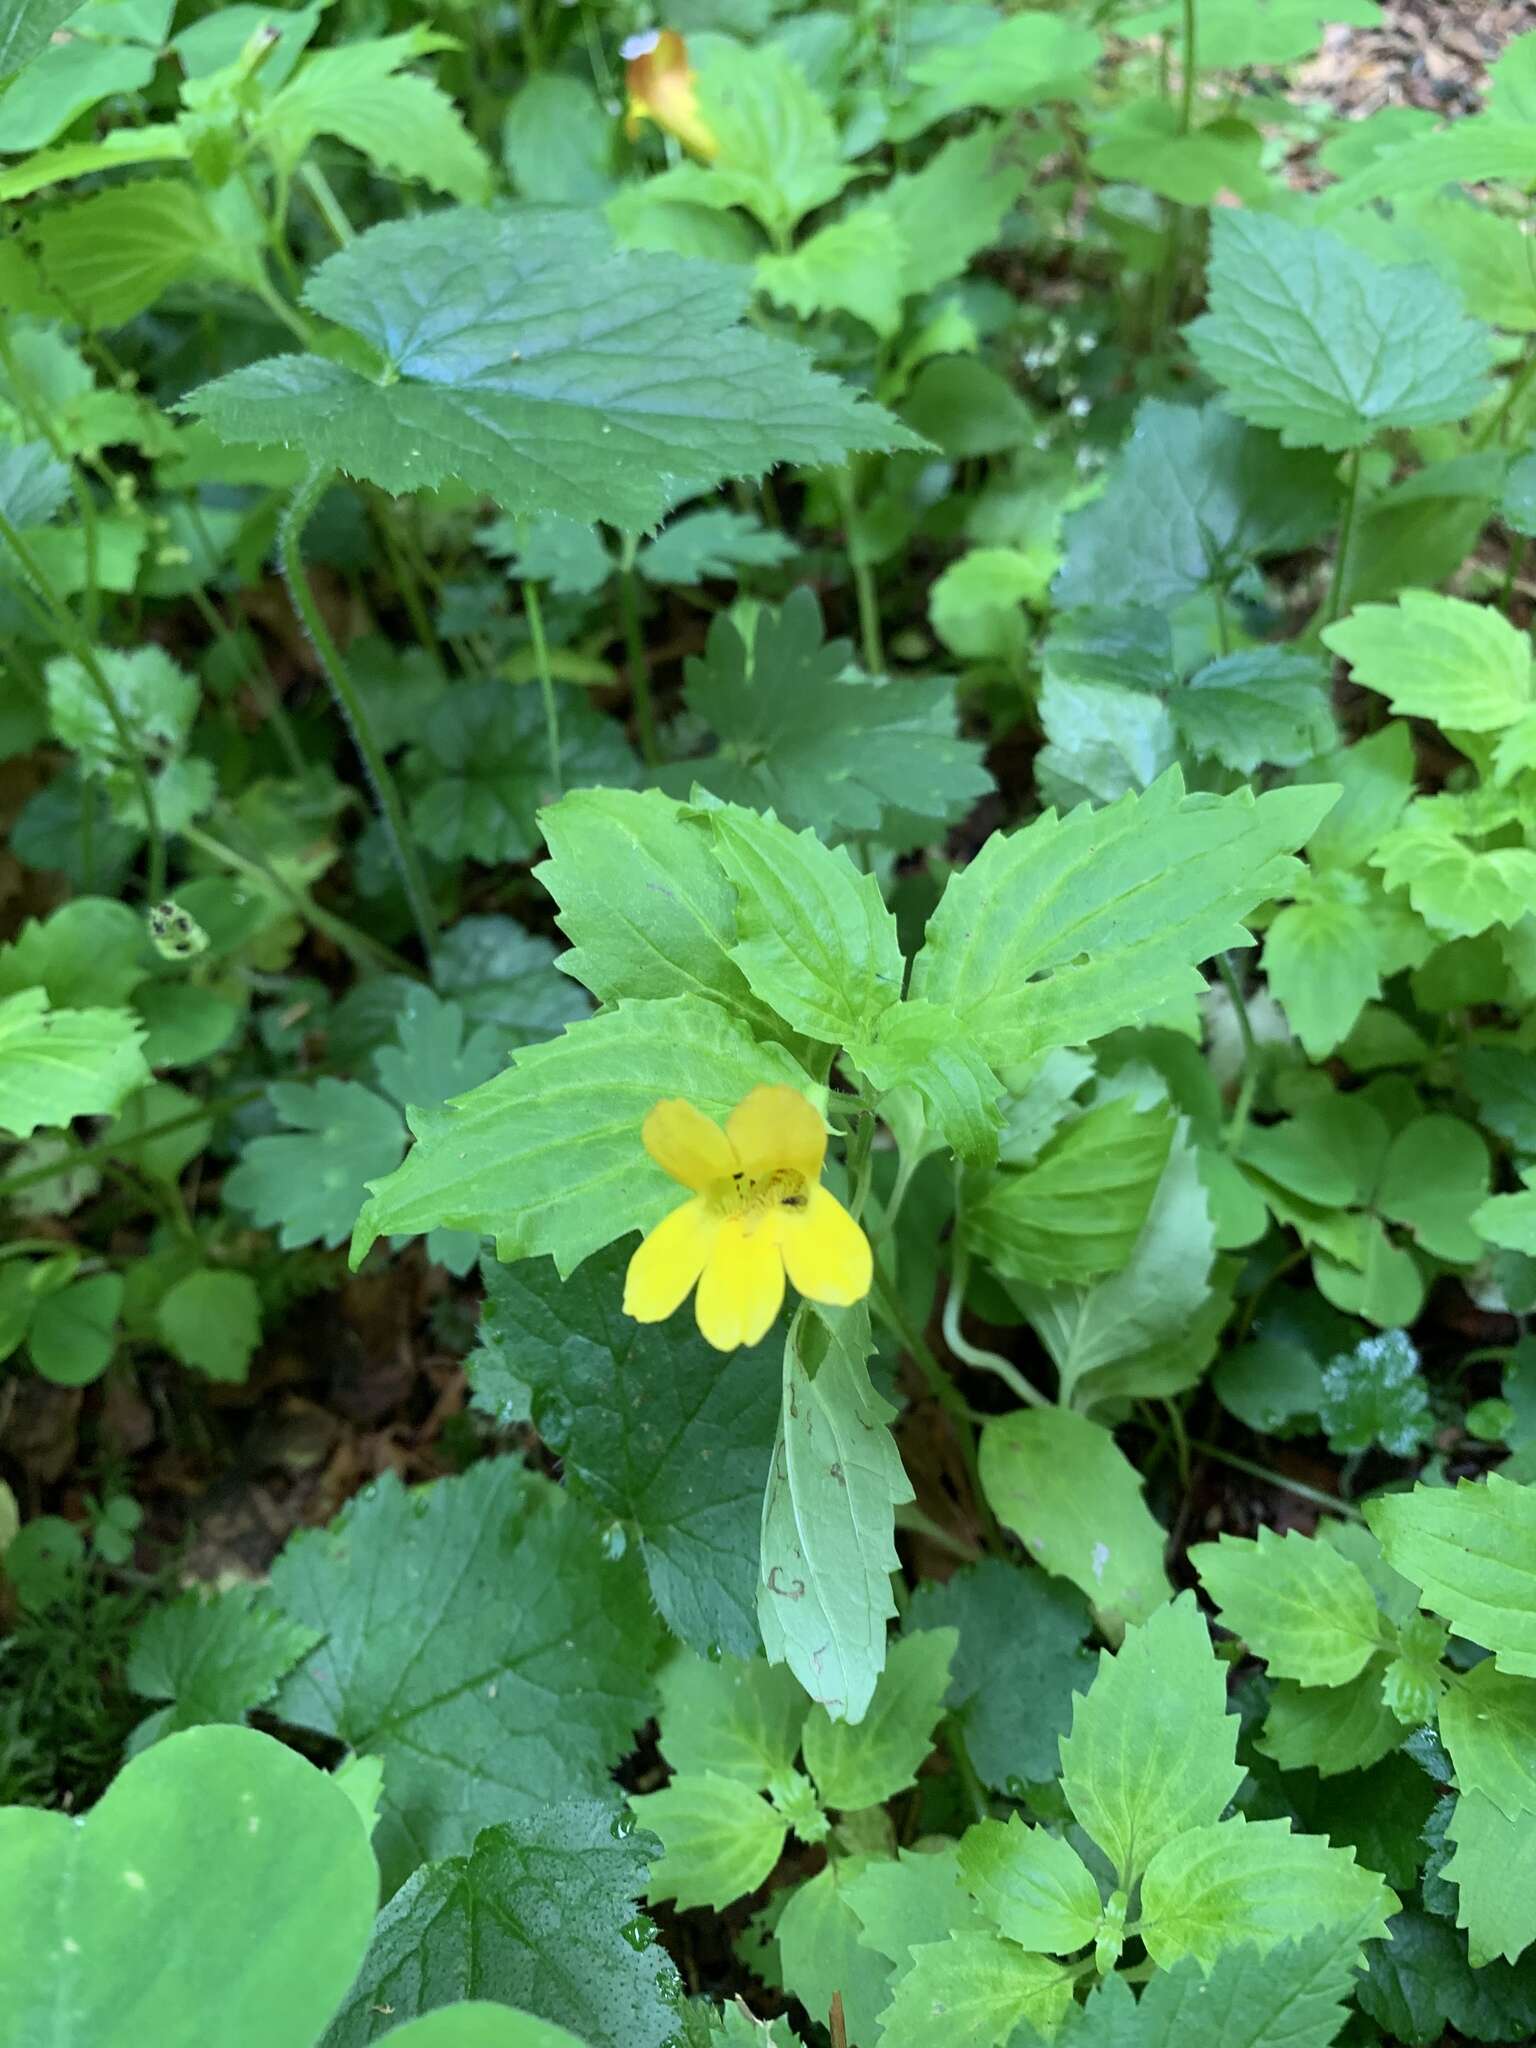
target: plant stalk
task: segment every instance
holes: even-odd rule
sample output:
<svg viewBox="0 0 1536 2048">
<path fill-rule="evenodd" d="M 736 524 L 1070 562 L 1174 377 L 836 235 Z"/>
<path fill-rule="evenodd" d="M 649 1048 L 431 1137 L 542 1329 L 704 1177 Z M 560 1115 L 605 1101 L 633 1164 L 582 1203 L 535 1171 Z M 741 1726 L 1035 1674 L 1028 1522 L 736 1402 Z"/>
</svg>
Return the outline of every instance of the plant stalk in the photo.
<svg viewBox="0 0 1536 2048">
<path fill-rule="evenodd" d="M 524 580 L 521 586 L 543 706 L 548 763 L 552 796 L 557 800 L 563 793 L 561 732 L 557 697 L 550 662 L 541 603 L 536 583 Z"/>
</svg>

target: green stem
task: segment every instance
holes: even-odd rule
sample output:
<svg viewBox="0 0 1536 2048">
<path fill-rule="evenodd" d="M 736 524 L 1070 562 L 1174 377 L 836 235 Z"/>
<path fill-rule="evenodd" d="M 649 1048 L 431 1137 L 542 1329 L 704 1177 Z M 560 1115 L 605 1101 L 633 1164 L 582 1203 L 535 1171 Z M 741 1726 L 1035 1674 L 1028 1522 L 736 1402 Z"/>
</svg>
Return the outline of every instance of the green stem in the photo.
<svg viewBox="0 0 1536 2048">
<path fill-rule="evenodd" d="M 232 1112 L 257 1100 L 265 1093 L 264 1088 L 253 1088 L 232 1096 L 201 1104 L 176 1116 L 147 1126 L 128 1137 L 81 1146 L 68 1158 L 67 1169 L 133 1154 L 150 1141 L 186 1128 L 205 1119 Z M 0 1179 L 0 1201 L 5 1201 L 28 1187 L 56 1178 L 66 1169 L 66 1165 L 56 1160 Z"/>
<path fill-rule="evenodd" d="M 1324 624 L 1332 623 L 1339 616 L 1346 593 L 1349 559 L 1357 516 L 1362 458 L 1362 450 L 1356 447 L 1350 454 L 1347 467 L 1346 494 L 1324 615 Z"/>
<path fill-rule="evenodd" d="M 860 1113 L 849 1139 L 845 1161 L 850 1193 L 850 1212 L 856 1219 L 862 1216 L 868 1198 L 872 1176 L 872 1149 L 875 1124 L 875 1117 L 866 1110 Z"/>
<path fill-rule="evenodd" d="M 551 668 L 541 604 L 536 584 L 525 580 L 521 586 L 544 711 L 547 752 L 552 796 L 558 800 L 563 790 L 561 733 L 558 705 Z"/>
<path fill-rule="evenodd" d="M 1189 1448 L 1226 1465 L 1346 1518 L 1363 1523 L 1365 1518 L 1361 1511 L 1348 1502 L 1285 1476 L 1263 1465 L 1230 1452 L 1203 1440 L 1190 1438 Z"/>
<path fill-rule="evenodd" d="M 219 643 L 226 648 L 240 678 L 250 690 L 267 722 L 271 725 L 288 766 L 295 777 L 303 777 L 308 766 L 302 749 L 275 687 L 258 662 L 247 660 L 236 636 L 202 588 L 195 588 L 190 594 L 193 605 Z"/>
<path fill-rule="evenodd" d="M 420 583 L 396 531 L 392 504 L 382 491 L 371 490 L 368 495 L 374 525 L 382 540 L 399 595 L 419 645 L 430 654 L 440 669 L 444 667 L 442 648 L 425 602 Z"/>
<path fill-rule="evenodd" d="M 1182 0 L 1182 28 L 1181 47 L 1182 69 L 1179 121 L 1181 135 L 1188 135 L 1192 128 L 1197 65 L 1196 0 Z"/>
<path fill-rule="evenodd" d="M 951 1421 L 972 1488 L 977 1513 L 988 1548 L 999 1552 L 1003 1547 L 1000 1531 L 981 1485 L 976 1440 L 969 1409 L 920 1331 L 913 1325 L 896 1290 L 877 1261 L 870 1298 L 874 1310 L 918 1366 L 932 1394 Z"/>
<path fill-rule="evenodd" d="M 636 542 L 634 536 L 625 534 L 618 583 L 620 613 L 627 656 L 627 666 L 642 754 L 648 766 L 656 767 L 661 759 L 646 653 L 640 626 L 637 589 L 633 565 Z"/>
<path fill-rule="evenodd" d="M 1259 1050 L 1243 991 L 1228 954 L 1216 955 L 1219 973 L 1228 993 L 1237 1022 L 1243 1048 L 1242 1077 L 1234 1110 L 1226 1134 L 1227 1148 L 1234 1153 L 1240 1149 L 1246 1130 L 1257 1085 L 1260 1060 Z"/>
<path fill-rule="evenodd" d="M 1501 437 L 1510 414 L 1536 376 L 1536 350 L 1527 357 L 1518 373 L 1509 382 L 1499 406 L 1474 439 L 1474 447 L 1483 448 L 1497 437 Z"/>
<path fill-rule="evenodd" d="M 329 938 L 364 972 L 387 971 L 417 978 L 418 970 L 387 946 L 317 903 L 309 892 L 293 884 L 262 858 L 245 855 L 204 828 L 190 825 L 184 829 L 188 842 L 216 863 L 258 884 L 276 889 L 301 919 Z"/>
<path fill-rule="evenodd" d="M 854 585 L 859 620 L 862 652 L 865 668 L 872 675 L 882 675 L 885 668 L 882 631 L 876 582 L 871 566 L 861 558 L 857 541 L 857 500 L 851 472 L 846 468 L 838 474 L 838 495 L 843 509 L 845 525 L 845 551 Z"/>
<path fill-rule="evenodd" d="M 942 1334 L 947 1348 L 965 1364 L 995 1374 L 1027 1405 L 1045 1407 L 1054 1405 L 1021 1375 L 1013 1364 L 999 1354 L 972 1344 L 964 1338 L 960 1325 L 969 1275 L 969 1256 L 956 1236 L 952 1248 L 952 1269 L 941 1321 Z"/>
<path fill-rule="evenodd" d="M 339 246 L 346 247 L 355 237 L 355 232 L 330 183 L 317 165 L 308 162 L 301 167 L 299 174 L 300 181 L 310 195 Z"/>
<path fill-rule="evenodd" d="M 1523 566 L 1528 546 L 1527 537 L 1521 536 L 1511 541 L 1506 572 L 1502 588 L 1500 603 L 1501 609 L 1507 618 L 1519 574 Z"/>
<path fill-rule="evenodd" d="M 407 828 L 404 811 L 364 699 L 344 663 L 311 591 L 300 550 L 303 532 L 333 478 L 333 471 L 323 465 L 316 467 L 288 505 L 280 524 L 280 543 L 283 571 L 292 601 L 314 645 L 335 703 L 348 727 L 373 791 L 384 832 L 429 966 L 437 939 L 436 921 L 424 875 Z"/>
<path fill-rule="evenodd" d="M 34 585 L 61 638 L 80 665 L 110 721 L 144 813 L 149 849 L 147 890 L 151 901 L 157 901 L 165 895 L 167 865 L 166 846 L 155 803 L 153 784 L 137 741 L 91 644 L 74 619 L 26 541 L 4 511 L 0 509 L 0 534 L 19 564 L 27 581 Z"/>
</svg>

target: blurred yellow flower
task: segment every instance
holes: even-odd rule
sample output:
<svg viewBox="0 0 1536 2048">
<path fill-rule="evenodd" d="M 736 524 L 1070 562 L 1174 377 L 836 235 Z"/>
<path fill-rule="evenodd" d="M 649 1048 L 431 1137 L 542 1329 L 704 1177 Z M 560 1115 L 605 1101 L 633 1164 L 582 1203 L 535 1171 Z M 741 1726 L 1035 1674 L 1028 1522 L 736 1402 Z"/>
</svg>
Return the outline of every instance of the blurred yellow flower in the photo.
<svg viewBox="0 0 1536 2048">
<path fill-rule="evenodd" d="M 661 28 L 633 37 L 623 45 L 628 97 L 626 132 L 633 139 L 646 119 L 677 138 L 702 161 L 712 162 L 718 151 L 717 137 L 698 109 L 694 73 L 689 64 L 684 38 L 676 31 Z"/>
<path fill-rule="evenodd" d="M 822 1304 L 846 1306 L 866 1296 L 872 1281 L 872 1256 L 864 1231 L 820 1181 L 827 1139 L 822 1119 L 802 1094 L 784 1085 L 752 1089 L 731 1113 L 724 1130 L 683 1099 L 660 1100 L 645 1118 L 641 1137 L 648 1153 L 666 1172 L 694 1193 L 646 1236 L 628 1266 L 623 1311 L 640 1322 L 657 1322 L 671 1315 L 698 1283 L 695 1309 L 699 1330 L 709 1343 L 723 1352 L 763 1339 L 783 1302 L 786 1274 L 801 1294 Z"/>
</svg>

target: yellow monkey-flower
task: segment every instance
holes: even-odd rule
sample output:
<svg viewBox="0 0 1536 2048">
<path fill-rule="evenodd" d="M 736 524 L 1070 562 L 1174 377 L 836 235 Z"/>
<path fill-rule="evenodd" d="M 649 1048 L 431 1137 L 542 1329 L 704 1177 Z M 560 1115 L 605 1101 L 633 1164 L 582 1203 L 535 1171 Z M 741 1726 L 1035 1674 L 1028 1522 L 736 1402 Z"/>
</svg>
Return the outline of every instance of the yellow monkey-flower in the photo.
<svg viewBox="0 0 1536 2048">
<path fill-rule="evenodd" d="M 872 1279 L 871 1249 L 861 1227 L 820 1182 L 827 1138 L 821 1117 L 795 1088 L 779 1085 L 754 1088 L 733 1110 L 723 1130 L 684 1099 L 658 1101 L 642 1125 L 643 1144 L 657 1164 L 694 1194 L 650 1232 L 630 1259 L 623 1310 L 639 1322 L 657 1322 L 671 1315 L 697 1283 L 696 1318 L 704 1339 L 722 1352 L 759 1342 L 767 1332 L 783 1302 L 786 1274 L 801 1294 L 822 1304 L 846 1306 L 866 1296 Z"/>
</svg>

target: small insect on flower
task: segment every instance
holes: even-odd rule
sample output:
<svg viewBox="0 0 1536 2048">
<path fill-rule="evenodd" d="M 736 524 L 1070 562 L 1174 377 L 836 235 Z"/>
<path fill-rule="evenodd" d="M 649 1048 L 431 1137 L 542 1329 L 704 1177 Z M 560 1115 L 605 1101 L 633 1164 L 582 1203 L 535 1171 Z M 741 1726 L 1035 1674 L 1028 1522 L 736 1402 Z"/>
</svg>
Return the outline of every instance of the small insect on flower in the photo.
<svg viewBox="0 0 1536 2048">
<path fill-rule="evenodd" d="M 698 109 L 694 76 L 683 37 L 672 29 L 647 31 L 628 40 L 621 50 L 626 62 L 627 110 L 626 133 L 632 140 L 639 134 L 642 121 L 648 120 L 675 137 L 705 163 L 713 162 L 719 147 L 717 136 Z"/>
<path fill-rule="evenodd" d="M 822 1119 L 803 1095 L 790 1086 L 755 1087 L 732 1111 L 723 1130 L 685 1099 L 660 1100 L 648 1114 L 641 1131 L 645 1148 L 661 1168 L 694 1194 L 650 1231 L 629 1261 L 623 1308 L 640 1322 L 658 1322 L 672 1314 L 697 1284 L 695 1311 L 700 1332 L 722 1352 L 761 1341 L 783 1302 L 786 1274 L 801 1294 L 824 1305 L 846 1306 L 866 1296 L 872 1282 L 872 1252 L 861 1226 L 820 1182 L 827 1139 Z"/>
</svg>

